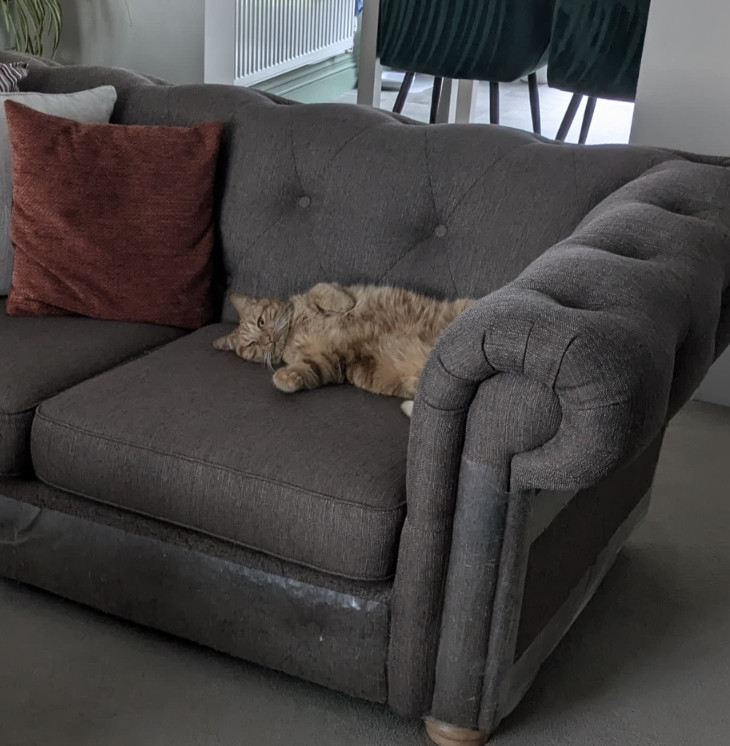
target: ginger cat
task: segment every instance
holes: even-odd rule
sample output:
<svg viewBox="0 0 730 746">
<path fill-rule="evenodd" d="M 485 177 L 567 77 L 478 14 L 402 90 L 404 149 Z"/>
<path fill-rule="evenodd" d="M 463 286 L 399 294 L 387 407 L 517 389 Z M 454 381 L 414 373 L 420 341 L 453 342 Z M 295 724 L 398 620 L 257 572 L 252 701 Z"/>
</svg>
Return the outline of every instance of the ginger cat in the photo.
<svg viewBox="0 0 730 746">
<path fill-rule="evenodd" d="M 271 370 L 283 363 L 273 374 L 273 384 L 282 391 L 288 393 L 329 384 L 350 383 L 373 393 L 413 399 L 420 374 L 435 341 L 448 325 L 471 304 L 474 300 L 439 301 L 399 288 L 372 286 L 343 286 L 321 282 L 307 292 L 284 301 L 233 295 L 230 300 L 240 316 L 240 324 L 234 331 L 214 342 L 216 349 L 232 351 L 245 360 L 267 364 Z M 405 402 L 404 410 L 408 415 L 411 402 Z"/>
</svg>

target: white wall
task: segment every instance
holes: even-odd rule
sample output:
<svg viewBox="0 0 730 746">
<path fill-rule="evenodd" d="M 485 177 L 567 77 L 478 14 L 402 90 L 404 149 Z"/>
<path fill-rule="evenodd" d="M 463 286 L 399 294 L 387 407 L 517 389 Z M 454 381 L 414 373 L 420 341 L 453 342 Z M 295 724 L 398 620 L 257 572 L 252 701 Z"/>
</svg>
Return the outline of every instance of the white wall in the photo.
<svg viewBox="0 0 730 746">
<path fill-rule="evenodd" d="M 730 155 L 730 43 L 728 35 L 730 28 L 730 2 L 726 0 L 652 0 L 639 82 L 631 139 L 633 144 L 662 146 L 709 154 Z M 730 351 L 715 364 L 697 394 L 697 398 L 730 406 Z"/>
<path fill-rule="evenodd" d="M 712 154 L 730 154 L 730 74 L 728 32 L 730 28 L 730 2 L 724 0 L 652 0 L 639 82 L 631 140 L 635 144 L 654 144 Z"/>
<path fill-rule="evenodd" d="M 64 29 L 57 59 L 64 63 L 111 65 L 133 69 L 163 78 L 175 83 L 197 83 L 203 81 L 204 35 L 204 12 L 205 0 L 61 0 L 64 16 Z"/>
</svg>

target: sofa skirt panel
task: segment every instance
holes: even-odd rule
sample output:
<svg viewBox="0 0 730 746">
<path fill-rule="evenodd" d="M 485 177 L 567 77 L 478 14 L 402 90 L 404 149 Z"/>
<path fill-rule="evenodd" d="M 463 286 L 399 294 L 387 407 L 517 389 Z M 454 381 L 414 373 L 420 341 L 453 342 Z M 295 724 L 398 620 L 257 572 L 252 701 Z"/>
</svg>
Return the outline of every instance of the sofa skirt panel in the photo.
<svg viewBox="0 0 730 746">
<path fill-rule="evenodd" d="M 152 536 L 134 533 L 113 525 L 48 507 L 53 495 L 42 486 L 24 485 L 33 502 L 9 496 L 7 479 L 0 486 L 0 575 L 28 584 L 116 616 L 199 643 L 219 651 L 371 701 L 386 702 L 386 664 L 390 594 L 387 588 L 348 587 L 340 580 L 318 586 L 298 571 L 277 573 L 257 566 L 248 566 Z M 66 502 L 78 499 L 63 495 Z"/>
</svg>

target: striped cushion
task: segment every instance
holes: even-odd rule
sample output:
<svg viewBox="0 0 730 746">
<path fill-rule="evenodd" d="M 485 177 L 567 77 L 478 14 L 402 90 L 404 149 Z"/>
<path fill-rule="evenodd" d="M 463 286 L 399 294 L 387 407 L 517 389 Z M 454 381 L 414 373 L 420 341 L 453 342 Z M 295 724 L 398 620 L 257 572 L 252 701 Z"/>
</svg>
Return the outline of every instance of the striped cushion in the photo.
<svg viewBox="0 0 730 746">
<path fill-rule="evenodd" d="M 0 92 L 18 92 L 18 83 L 28 75 L 29 69 L 27 63 L 0 63 Z"/>
</svg>

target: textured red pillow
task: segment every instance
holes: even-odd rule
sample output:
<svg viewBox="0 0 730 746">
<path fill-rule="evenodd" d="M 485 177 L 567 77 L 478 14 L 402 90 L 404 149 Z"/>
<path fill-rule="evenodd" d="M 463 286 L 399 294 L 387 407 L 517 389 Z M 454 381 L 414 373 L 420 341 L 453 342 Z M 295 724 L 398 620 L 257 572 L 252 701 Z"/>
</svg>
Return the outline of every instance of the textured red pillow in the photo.
<svg viewBox="0 0 730 746">
<path fill-rule="evenodd" d="M 84 124 L 38 112 L 10 100 L 5 104 L 12 151 L 13 204 L 10 235 L 15 249 L 12 282 L 7 303 L 7 314 L 36 316 L 77 314 L 96 318 L 154 323 L 194 329 L 211 321 L 214 232 L 214 178 L 223 125 L 214 121 L 193 127 L 124 126 L 104 124 Z"/>
</svg>

